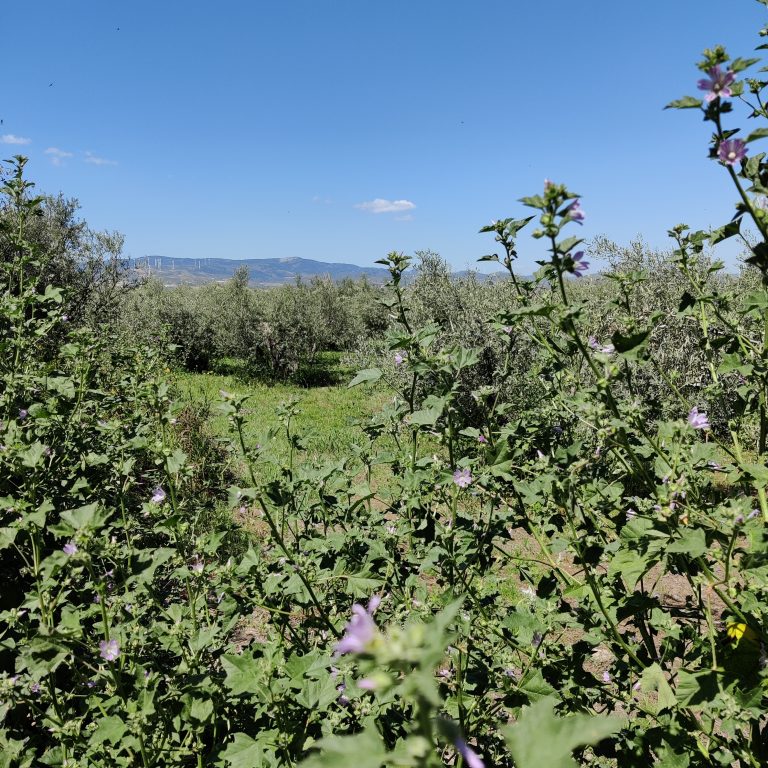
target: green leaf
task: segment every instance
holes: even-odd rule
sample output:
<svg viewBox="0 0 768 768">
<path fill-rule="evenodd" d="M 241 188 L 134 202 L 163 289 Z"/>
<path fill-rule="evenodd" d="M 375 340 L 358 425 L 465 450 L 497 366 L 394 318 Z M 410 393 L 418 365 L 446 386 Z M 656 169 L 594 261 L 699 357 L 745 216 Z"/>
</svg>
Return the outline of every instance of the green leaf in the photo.
<svg viewBox="0 0 768 768">
<path fill-rule="evenodd" d="M 693 558 L 699 557 L 707 551 L 707 545 L 704 530 L 700 528 L 685 530 L 681 538 L 670 543 L 667 548 L 667 552 L 685 554 Z"/>
<path fill-rule="evenodd" d="M 248 655 L 240 655 L 226 654 L 221 657 L 221 663 L 226 675 L 224 683 L 234 696 L 244 693 L 264 694 L 264 687 L 261 683 L 261 668 L 258 660 Z"/>
<path fill-rule="evenodd" d="M 530 669 L 521 680 L 518 686 L 519 690 L 527 695 L 530 702 L 537 702 L 542 699 L 549 698 L 556 694 L 555 689 L 548 683 L 544 679 L 540 670 L 536 669 Z"/>
<path fill-rule="evenodd" d="M 202 699 L 200 698 L 194 698 L 190 708 L 190 715 L 192 719 L 202 723 L 208 722 L 213 712 L 213 700 L 209 698 Z"/>
<path fill-rule="evenodd" d="M 668 109 L 672 108 L 677 109 L 701 108 L 703 104 L 702 100 L 695 97 L 686 96 L 680 99 L 675 100 L 667 104 L 663 109 Z"/>
<path fill-rule="evenodd" d="M 373 383 L 379 380 L 382 375 L 382 371 L 376 367 L 371 369 L 365 369 L 358 372 L 357 374 L 348 385 L 348 389 L 364 383 Z"/>
<path fill-rule="evenodd" d="M 647 557 L 644 557 L 635 551 L 626 549 L 621 549 L 611 558 L 608 569 L 608 575 L 612 578 L 617 575 L 621 575 L 623 581 L 628 590 L 633 590 L 635 586 L 642 576 L 651 568 L 654 562 Z"/>
<path fill-rule="evenodd" d="M 768 128 L 759 128 L 751 132 L 744 140 L 746 144 L 753 141 L 768 137 Z"/>
<path fill-rule="evenodd" d="M 502 732 L 515 762 L 516 768 L 575 768 L 577 764 L 572 757 L 572 751 L 578 747 L 596 744 L 621 729 L 626 721 L 622 718 L 611 716 L 599 717 L 582 714 L 560 717 L 554 713 L 555 699 L 545 698 L 525 710 L 514 725 L 503 728 Z"/>
<path fill-rule="evenodd" d="M 312 755 L 300 764 L 301 768 L 380 768 L 387 760 L 387 753 L 381 738 L 373 726 L 369 726 L 366 730 L 353 736 L 334 736 L 320 740 L 318 745 L 320 752 Z"/>
<path fill-rule="evenodd" d="M 262 745 L 249 736 L 243 733 L 236 733 L 232 741 L 223 752 L 221 756 L 231 768 L 259 768 L 268 764 Z"/>
<path fill-rule="evenodd" d="M 676 689 L 677 700 L 680 705 L 697 709 L 714 700 L 719 692 L 719 688 L 716 671 L 706 670 L 696 673 L 692 673 L 681 669 L 678 674 Z"/>
<path fill-rule="evenodd" d="M 33 468 L 40 464 L 45 454 L 45 446 L 39 442 L 35 442 L 28 447 L 21 455 L 21 461 L 22 465 L 29 468 Z"/>
<path fill-rule="evenodd" d="M 187 462 L 187 455 L 180 449 L 176 449 L 166 460 L 166 465 L 168 473 L 173 474 L 177 473 Z"/>
<path fill-rule="evenodd" d="M 650 335 L 650 328 L 642 331 L 625 336 L 618 331 L 614 332 L 611 339 L 617 353 L 622 354 L 632 353 L 630 357 L 636 358 L 638 354 L 646 344 Z"/>
<path fill-rule="evenodd" d="M 657 692 L 657 699 L 653 714 L 657 714 L 666 709 L 671 709 L 676 706 L 677 700 L 674 693 L 669 685 L 662 669 L 657 663 L 655 663 L 644 670 L 641 679 L 641 689 L 644 693 Z"/>
<path fill-rule="evenodd" d="M 107 716 L 100 720 L 96 729 L 91 736 L 89 742 L 92 746 L 102 744 L 106 741 L 114 745 L 121 740 L 127 729 L 127 727 L 120 717 L 116 716 Z"/>
<path fill-rule="evenodd" d="M 76 530 L 80 530 L 90 528 L 100 527 L 104 524 L 106 517 L 105 513 L 99 510 L 97 501 L 94 503 L 71 510 L 62 511 L 60 517 L 63 522 L 68 523 Z"/>
<path fill-rule="evenodd" d="M 718 228 L 711 231 L 710 236 L 710 243 L 714 245 L 738 234 L 739 234 L 741 221 L 741 217 L 740 217 Z"/>
</svg>

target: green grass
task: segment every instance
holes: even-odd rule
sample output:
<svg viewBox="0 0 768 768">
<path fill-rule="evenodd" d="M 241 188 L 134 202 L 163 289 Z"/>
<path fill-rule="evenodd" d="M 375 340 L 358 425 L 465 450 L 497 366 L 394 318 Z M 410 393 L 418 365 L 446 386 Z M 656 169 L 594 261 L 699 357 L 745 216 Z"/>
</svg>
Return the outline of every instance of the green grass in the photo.
<svg viewBox="0 0 768 768">
<path fill-rule="evenodd" d="M 293 384 L 279 383 L 269 384 L 245 380 L 241 377 L 209 373 L 199 374 L 180 372 L 176 375 L 176 385 L 182 400 L 195 403 L 208 402 L 211 406 L 210 427 L 216 436 L 225 437 L 230 435 L 227 417 L 216 408 L 216 403 L 221 401 L 220 390 L 236 395 L 249 395 L 245 404 L 246 424 L 244 431 L 248 442 L 261 444 L 275 460 L 286 462 L 289 456 L 289 443 L 283 430 L 271 442 L 268 436 L 270 429 L 279 429 L 278 407 L 294 399 L 298 401 L 299 413 L 292 425 L 292 430 L 303 436 L 306 450 L 297 460 L 323 463 L 337 460 L 352 453 L 349 448 L 363 436 L 355 421 L 365 420 L 378 411 L 389 397 L 386 392 L 365 387 L 348 389 L 345 385 L 305 388 Z M 244 474 L 242 466 L 237 474 Z"/>
</svg>

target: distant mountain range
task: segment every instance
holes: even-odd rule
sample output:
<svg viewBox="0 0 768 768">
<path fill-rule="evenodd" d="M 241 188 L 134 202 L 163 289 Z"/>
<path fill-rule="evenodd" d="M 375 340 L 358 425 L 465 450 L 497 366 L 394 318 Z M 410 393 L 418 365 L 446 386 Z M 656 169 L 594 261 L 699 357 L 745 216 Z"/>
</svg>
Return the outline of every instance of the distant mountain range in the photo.
<svg viewBox="0 0 768 768">
<path fill-rule="evenodd" d="M 314 277 L 329 277 L 336 282 L 347 278 L 358 279 L 364 276 L 373 283 L 385 283 L 389 278 L 389 270 L 379 267 L 363 267 L 353 264 L 325 262 L 298 257 L 253 259 L 202 258 L 175 258 L 155 255 L 130 260 L 130 266 L 138 276 L 156 278 L 166 285 L 173 286 L 184 284 L 199 285 L 211 282 L 223 282 L 231 279 L 238 268 L 247 267 L 249 272 L 249 285 L 257 287 L 274 286 L 293 282 L 298 278 L 309 280 Z M 477 274 L 480 279 L 495 279 L 504 274 L 500 272 L 493 276 Z M 467 274 L 464 270 L 453 274 L 459 276 Z"/>
<path fill-rule="evenodd" d="M 184 283 L 195 285 L 216 281 L 226 281 L 232 278 L 236 270 L 244 266 L 248 268 L 250 284 L 254 286 L 271 286 L 294 282 L 298 276 L 303 279 L 328 276 L 335 282 L 346 278 L 356 279 L 366 276 L 371 282 L 384 283 L 389 277 L 388 269 L 373 267 L 361 267 L 353 264 L 331 263 L 296 257 L 255 259 L 195 258 L 174 258 L 155 255 L 130 260 L 130 266 L 143 276 L 155 277 L 167 285 L 178 285 Z"/>
</svg>

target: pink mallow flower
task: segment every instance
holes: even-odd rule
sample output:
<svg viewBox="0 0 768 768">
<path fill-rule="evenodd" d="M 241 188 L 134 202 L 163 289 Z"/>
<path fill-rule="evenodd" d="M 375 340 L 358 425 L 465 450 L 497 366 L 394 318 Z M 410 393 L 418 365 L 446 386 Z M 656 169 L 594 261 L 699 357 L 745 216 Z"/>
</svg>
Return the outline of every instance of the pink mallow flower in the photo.
<svg viewBox="0 0 768 768">
<path fill-rule="evenodd" d="M 572 265 L 570 269 L 571 272 L 578 277 L 581 277 L 585 271 L 589 268 L 589 262 L 584 259 L 584 251 L 578 251 L 572 255 Z"/>
<path fill-rule="evenodd" d="M 457 737 L 454 742 L 456 748 L 468 768 L 485 768 L 485 765 L 482 759 L 471 749 L 463 738 Z"/>
<path fill-rule="evenodd" d="M 100 657 L 106 661 L 113 662 L 120 656 L 120 647 L 118 642 L 114 639 L 109 641 L 103 640 L 99 644 Z"/>
<path fill-rule="evenodd" d="M 63 550 L 66 555 L 71 556 L 75 555 L 77 553 L 78 549 L 75 543 L 70 541 L 63 546 Z"/>
<path fill-rule="evenodd" d="M 745 143 L 739 139 L 730 139 L 720 143 L 717 153 L 719 159 L 725 166 L 732 166 L 744 159 L 747 155 Z"/>
<path fill-rule="evenodd" d="M 465 468 L 456 470 L 453 475 L 453 482 L 460 488 L 466 488 L 472 483 L 473 479 L 469 468 Z"/>
<path fill-rule="evenodd" d="M 159 486 L 154 489 L 153 494 L 151 498 L 151 502 L 155 504 L 162 504 L 166 498 L 166 492 Z"/>
<path fill-rule="evenodd" d="M 706 412 L 699 412 L 698 408 L 695 405 L 689 412 L 687 420 L 689 425 L 694 429 L 699 429 L 706 430 L 710 429 L 710 425 Z"/>
<path fill-rule="evenodd" d="M 378 633 L 378 629 L 372 617 L 381 600 L 379 596 L 375 595 L 370 598 L 367 608 L 357 603 L 352 606 L 352 616 L 345 628 L 343 636 L 336 645 L 334 655 L 336 657 L 348 653 L 364 653 L 367 647 Z"/>
<path fill-rule="evenodd" d="M 580 200 L 576 200 L 566 208 L 564 212 L 569 219 L 581 225 L 585 219 L 585 215 L 581 208 Z"/>
<path fill-rule="evenodd" d="M 698 88 L 706 92 L 705 100 L 709 103 L 720 97 L 727 98 L 732 96 L 731 86 L 735 80 L 736 76 L 734 72 L 729 70 L 722 72 L 720 66 L 718 64 L 707 71 L 709 78 L 703 78 L 698 81 Z"/>
</svg>

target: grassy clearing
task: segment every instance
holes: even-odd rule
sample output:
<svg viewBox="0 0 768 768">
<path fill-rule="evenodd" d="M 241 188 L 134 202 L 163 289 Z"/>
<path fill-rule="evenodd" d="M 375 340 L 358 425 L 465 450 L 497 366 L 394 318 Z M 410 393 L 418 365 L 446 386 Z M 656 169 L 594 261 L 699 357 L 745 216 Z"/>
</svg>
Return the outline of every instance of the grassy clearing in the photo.
<svg viewBox="0 0 768 768">
<path fill-rule="evenodd" d="M 199 374 L 181 372 L 176 375 L 176 382 L 181 398 L 191 403 L 208 403 L 211 411 L 210 428 L 216 436 L 224 438 L 230 435 L 227 419 L 216 407 L 222 390 L 237 395 L 248 395 L 246 406 L 247 419 L 245 431 L 247 441 L 265 446 L 272 457 L 281 462 L 286 462 L 290 454 L 289 442 L 283 429 L 270 441 L 269 432 L 280 428 L 278 408 L 292 400 L 298 401 L 299 413 L 292 425 L 292 430 L 303 436 L 306 449 L 298 461 L 326 463 L 350 454 L 350 448 L 360 437 L 360 429 L 356 422 L 364 421 L 376 412 L 390 397 L 385 391 L 362 387 L 349 389 L 344 385 L 303 388 L 293 384 L 279 383 L 269 384 L 246 380 L 237 376 L 207 373 Z"/>
</svg>

